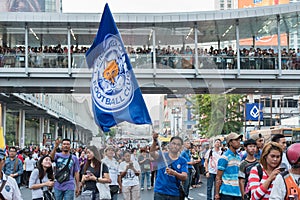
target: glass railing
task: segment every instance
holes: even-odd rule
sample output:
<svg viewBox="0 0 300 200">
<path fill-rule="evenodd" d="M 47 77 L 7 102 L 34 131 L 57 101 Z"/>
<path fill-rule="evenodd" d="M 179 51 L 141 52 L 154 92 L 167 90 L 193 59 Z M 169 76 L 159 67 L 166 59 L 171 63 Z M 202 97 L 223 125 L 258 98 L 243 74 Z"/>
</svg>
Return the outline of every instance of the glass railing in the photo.
<svg viewBox="0 0 300 200">
<path fill-rule="evenodd" d="M 28 56 L 28 68 L 68 68 L 68 54 L 37 53 Z M 194 55 L 160 55 L 155 57 L 156 62 L 155 64 L 157 69 L 194 69 L 196 62 Z M 198 56 L 198 65 L 197 69 L 217 69 L 224 70 L 237 69 L 237 57 L 235 56 L 218 55 L 210 56 L 211 55 L 203 56 Z M 278 69 L 278 57 L 264 56 L 255 57 L 249 56 L 240 56 L 240 70 L 273 70 Z M 25 67 L 25 54 L 0 54 L 0 67 L 9 68 L 21 68 Z M 151 69 L 154 67 L 152 54 L 130 54 L 129 57 L 131 63 L 134 69 Z M 286 70 L 300 70 L 300 58 L 282 57 L 281 60 L 281 69 Z M 85 58 L 85 54 L 77 53 L 71 55 L 71 68 L 87 68 L 87 64 Z"/>
</svg>

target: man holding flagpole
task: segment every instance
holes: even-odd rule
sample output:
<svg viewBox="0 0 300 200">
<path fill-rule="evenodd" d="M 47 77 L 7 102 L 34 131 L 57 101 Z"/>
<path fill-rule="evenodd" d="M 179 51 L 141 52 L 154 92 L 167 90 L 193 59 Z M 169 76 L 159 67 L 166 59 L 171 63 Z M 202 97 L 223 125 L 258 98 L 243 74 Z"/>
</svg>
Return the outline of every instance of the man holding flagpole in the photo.
<svg viewBox="0 0 300 200">
<path fill-rule="evenodd" d="M 150 148 L 150 155 L 157 161 L 158 165 L 158 169 L 155 183 L 154 194 L 154 200 L 180 200 L 180 193 L 181 181 L 185 181 L 187 178 L 188 169 L 187 164 L 187 160 L 180 156 L 179 157 L 183 142 L 182 138 L 175 136 L 171 138 L 169 145 L 169 151 L 167 152 L 158 151 L 156 146 L 160 146 L 158 142 L 158 134 L 154 132 L 153 136 L 153 140 L 152 144 Z"/>
<path fill-rule="evenodd" d="M 109 8 L 108 4 L 106 4 L 103 12 L 98 31 L 93 43 L 86 54 L 86 60 L 89 67 L 93 69 L 91 84 L 92 107 L 95 121 L 100 128 L 105 132 L 108 132 L 112 126 L 125 121 L 136 124 L 151 124 L 151 120 L 139 87 L 121 37 Z"/>
</svg>

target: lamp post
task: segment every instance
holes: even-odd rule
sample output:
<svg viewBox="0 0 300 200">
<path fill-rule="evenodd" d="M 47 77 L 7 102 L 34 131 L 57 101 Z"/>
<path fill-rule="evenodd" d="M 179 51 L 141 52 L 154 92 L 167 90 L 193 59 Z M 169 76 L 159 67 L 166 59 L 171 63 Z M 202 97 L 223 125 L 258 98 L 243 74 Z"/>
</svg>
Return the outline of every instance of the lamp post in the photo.
<svg viewBox="0 0 300 200">
<path fill-rule="evenodd" d="M 244 125 L 244 137 L 246 140 L 247 134 L 247 119 L 246 121 L 247 115 L 246 110 L 246 106 L 249 100 L 248 101 L 247 96 L 244 96 L 241 103 L 243 104 L 243 111 Z"/>
</svg>

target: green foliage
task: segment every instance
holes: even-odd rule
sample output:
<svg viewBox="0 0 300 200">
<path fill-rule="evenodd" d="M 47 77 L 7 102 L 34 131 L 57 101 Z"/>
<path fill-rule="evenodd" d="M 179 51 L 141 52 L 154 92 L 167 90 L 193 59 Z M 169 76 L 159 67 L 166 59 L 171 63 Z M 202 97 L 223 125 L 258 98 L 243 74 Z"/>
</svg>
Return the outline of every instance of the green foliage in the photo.
<svg viewBox="0 0 300 200">
<path fill-rule="evenodd" d="M 199 122 L 198 127 L 199 132 L 203 136 L 210 137 L 222 134 L 227 134 L 231 132 L 239 132 L 243 124 L 242 119 L 243 115 L 242 106 L 240 102 L 244 95 L 240 95 L 232 94 L 228 95 L 206 94 L 202 94 L 198 95 L 191 96 L 191 102 L 193 102 L 193 114 L 198 117 Z"/>
</svg>

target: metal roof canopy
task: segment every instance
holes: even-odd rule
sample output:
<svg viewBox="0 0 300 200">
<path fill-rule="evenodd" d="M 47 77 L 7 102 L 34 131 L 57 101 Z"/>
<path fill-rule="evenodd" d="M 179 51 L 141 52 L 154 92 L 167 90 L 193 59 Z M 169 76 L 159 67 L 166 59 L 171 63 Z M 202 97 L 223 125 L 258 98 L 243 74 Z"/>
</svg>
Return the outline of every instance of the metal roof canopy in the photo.
<svg viewBox="0 0 300 200">
<path fill-rule="evenodd" d="M 189 33 L 192 28 L 196 28 L 198 32 L 198 43 L 225 41 L 235 40 L 236 36 L 235 26 L 238 19 L 240 39 L 273 34 L 277 34 L 277 16 L 280 16 L 280 29 L 282 33 L 296 31 L 298 28 L 298 13 L 300 9 L 300 3 L 290 3 L 292 4 L 232 10 L 178 13 L 114 13 L 115 20 L 123 38 L 125 45 L 150 45 L 152 42 L 151 35 L 151 31 L 155 29 L 157 45 L 177 45 L 194 43 L 194 32 Z M 77 43 L 80 45 L 91 45 L 98 28 L 101 14 L 73 13 L 22 13 L 11 12 L 7 13 L 0 13 L 0 34 L 8 33 L 13 37 L 18 45 L 24 43 L 25 37 L 24 30 L 25 24 L 34 31 L 38 35 L 43 33 L 43 45 L 48 45 L 67 44 L 67 27 L 71 27 L 78 40 L 72 40 L 72 44 Z M 39 46 L 41 42 L 35 39 L 32 34 L 29 34 L 29 46 Z"/>
</svg>

